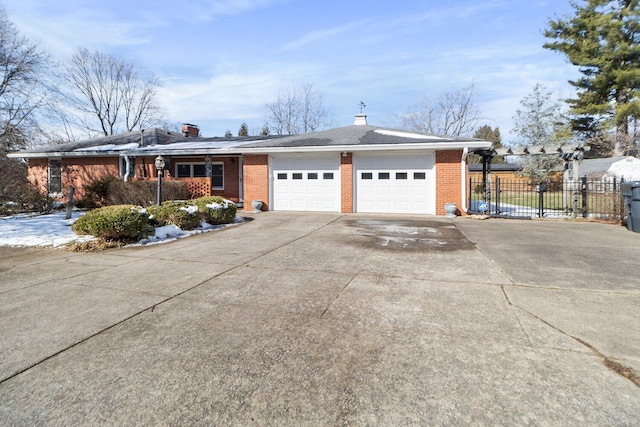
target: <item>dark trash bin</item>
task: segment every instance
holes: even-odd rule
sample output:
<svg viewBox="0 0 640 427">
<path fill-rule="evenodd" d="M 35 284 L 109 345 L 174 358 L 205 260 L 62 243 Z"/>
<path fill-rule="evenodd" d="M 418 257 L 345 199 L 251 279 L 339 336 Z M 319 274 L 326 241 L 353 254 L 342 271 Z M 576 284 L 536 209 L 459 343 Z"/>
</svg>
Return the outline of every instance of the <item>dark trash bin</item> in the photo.
<svg viewBox="0 0 640 427">
<path fill-rule="evenodd" d="M 640 181 L 629 181 L 621 184 L 620 190 L 625 202 L 625 210 L 627 218 L 627 228 L 634 232 L 640 232 Z"/>
</svg>

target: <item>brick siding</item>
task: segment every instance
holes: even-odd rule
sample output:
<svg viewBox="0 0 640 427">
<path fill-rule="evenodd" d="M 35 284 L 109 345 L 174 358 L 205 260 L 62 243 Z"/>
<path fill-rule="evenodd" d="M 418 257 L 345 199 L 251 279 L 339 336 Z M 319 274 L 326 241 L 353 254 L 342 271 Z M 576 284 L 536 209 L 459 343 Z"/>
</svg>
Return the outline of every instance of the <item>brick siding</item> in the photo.
<svg viewBox="0 0 640 427">
<path fill-rule="evenodd" d="M 444 204 L 450 202 L 455 203 L 458 207 L 458 214 L 465 215 L 461 209 L 462 196 L 461 168 L 462 150 L 450 150 L 446 151 L 436 151 L 436 215 L 445 215 Z M 466 175 L 462 179 L 466 179 Z"/>
<path fill-rule="evenodd" d="M 341 155 L 341 163 L 340 167 L 341 177 L 341 213 L 354 213 L 353 198 L 353 157 L 352 153 L 346 153 L 346 157 Z"/>
<path fill-rule="evenodd" d="M 245 155 L 243 163 L 244 187 L 244 210 L 252 210 L 251 201 L 255 200 L 259 200 L 263 202 L 262 210 L 269 210 L 270 203 L 269 196 L 269 178 L 268 155 Z"/>
</svg>

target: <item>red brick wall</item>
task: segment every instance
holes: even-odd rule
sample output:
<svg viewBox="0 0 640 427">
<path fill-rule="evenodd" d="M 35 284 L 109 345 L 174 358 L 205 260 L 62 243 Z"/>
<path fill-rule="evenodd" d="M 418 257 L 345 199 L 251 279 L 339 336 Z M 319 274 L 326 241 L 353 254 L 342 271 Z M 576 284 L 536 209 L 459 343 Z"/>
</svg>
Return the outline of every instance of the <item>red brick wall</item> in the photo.
<svg viewBox="0 0 640 427">
<path fill-rule="evenodd" d="M 74 199 L 78 200 L 82 198 L 84 193 L 84 186 L 95 180 L 109 176 L 119 176 L 119 157 L 88 157 L 86 158 L 62 158 L 62 187 L 64 200 L 66 200 L 69 187 L 72 186 L 76 188 Z"/>
<path fill-rule="evenodd" d="M 48 159 L 44 158 L 32 158 L 28 160 L 28 180 L 39 192 L 43 194 L 47 192 L 48 178 Z"/>
<path fill-rule="evenodd" d="M 244 210 L 252 210 L 251 200 L 261 200 L 263 203 L 262 210 L 269 210 L 269 182 L 268 155 L 245 155 L 243 164 L 244 178 Z"/>
<path fill-rule="evenodd" d="M 346 157 L 341 155 L 341 163 L 340 167 L 341 175 L 341 213 L 354 213 L 353 200 L 353 157 L 352 153 L 346 153 Z"/>
<path fill-rule="evenodd" d="M 462 150 L 451 150 L 447 151 L 436 151 L 436 215 L 445 215 L 444 204 L 450 202 L 455 203 L 458 207 L 459 214 L 466 214 L 461 210 L 462 194 L 461 169 Z M 466 179 L 466 175 L 462 179 Z"/>
<path fill-rule="evenodd" d="M 107 176 L 118 176 L 119 170 L 118 161 L 118 157 L 91 157 L 87 158 L 65 158 L 61 159 L 62 171 L 62 191 L 63 195 L 62 200 L 66 200 L 68 196 L 68 191 L 71 186 L 75 187 L 75 194 L 74 199 L 78 200 L 82 198 L 84 193 L 84 186 L 99 178 Z M 42 193 L 48 192 L 48 158 L 33 158 L 29 160 L 28 177 L 29 181 Z"/>
</svg>

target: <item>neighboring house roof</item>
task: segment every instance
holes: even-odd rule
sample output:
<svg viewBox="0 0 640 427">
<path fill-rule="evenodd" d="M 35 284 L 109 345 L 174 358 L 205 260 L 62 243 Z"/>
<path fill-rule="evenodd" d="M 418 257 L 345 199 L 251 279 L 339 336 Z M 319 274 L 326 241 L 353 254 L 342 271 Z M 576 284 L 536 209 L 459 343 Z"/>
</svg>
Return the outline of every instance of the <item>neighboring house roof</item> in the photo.
<svg viewBox="0 0 640 427">
<path fill-rule="evenodd" d="M 597 179 L 612 177 L 623 178 L 626 180 L 636 180 L 640 179 L 640 159 L 629 156 L 618 156 L 618 157 L 587 159 L 580 162 L 578 171 L 581 176 L 585 175 L 590 178 Z"/>
<path fill-rule="evenodd" d="M 482 140 L 424 134 L 364 125 L 354 125 L 310 134 L 284 136 L 280 135 L 270 136 L 220 137 L 209 138 L 195 137 L 186 137 L 181 134 L 156 128 L 148 129 L 143 132 L 133 132 L 74 143 L 44 147 L 10 154 L 11 157 L 33 158 L 38 157 L 138 156 L 173 155 L 241 154 L 260 153 L 295 153 L 300 152 L 421 149 L 441 150 L 446 149 L 456 149 L 483 150 L 491 147 L 491 142 Z"/>
</svg>

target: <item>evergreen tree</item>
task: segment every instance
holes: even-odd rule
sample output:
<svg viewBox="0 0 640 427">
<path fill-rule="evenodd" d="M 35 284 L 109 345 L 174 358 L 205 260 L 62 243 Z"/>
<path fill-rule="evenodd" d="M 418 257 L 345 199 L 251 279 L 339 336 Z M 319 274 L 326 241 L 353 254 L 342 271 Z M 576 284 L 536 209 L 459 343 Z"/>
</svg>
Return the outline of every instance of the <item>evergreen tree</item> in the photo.
<svg viewBox="0 0 640 427">
<path fill-rule="evenodd" d="M 544 145 L 552 143 L 559 143 L 565 141 L 571 137 L 571 132 L 566 121 L 563 116 L 560 103 L 552 100 L 552 93 L 540 84 L 536 84 L 531 94 L 524 97 L 520 103 L 522 107 L 516 111 L 514 118 L 515 125 L 514 130 L 517 136 L 516 142 L 525 146 Z M 533 154 L 523 157 L 521 176 L 528 178 L 530 182 L 536 184 L 550 179 L 553 172 L 561 163 L 560 157 L 552 154 L 547 155 Z"/>
<path fill-rule="evenodd" d="M 552 93 L 546 90 L 545 86 L 540 84 L 536 84 L 533 89 L 532 93 L 524 97 L 520 102 L 521 108 L 516 110 L 516 114 L 513 118 L 515 123 L 514 130 L 516 134 L 516 143 L 529 146 L 538 145 L 543 145 L 555 142 L 561 142 L 571 137 L 571 132 L 563 115 L 560 103 L 552 100 Z"/>
<path fill-rule="evenodd" d="M 570 82 L 577 90 L 577 98 L 567 100 L 571 107 L 573 129 L 591 137 L 600 132 L 606 132 L 614 126 L 616 131 L 616 152 L 622 152 L 622 142 L 628 139 L 630 126 L 636 128 L 640 117 L 640 37 L 640 2 L 636 0 L 587 0 L 582 2 L 572 1 L 572 5 L 575 10 L 575 15 L 561 19 L 551 20 L 543 35 L 552 41 L 544 44 L 545 48 L 563 53 L 572 64 L 578 66 L 583 77 Z"/>
<path fill-rule="evenodd" d="M 246 123 L 244 122 L 243 122 L 240 127 L 238 132 L 238 136 L 241 137 L 245 137 L 249 135 L 248 127 Z"/>
<path fill-rule="evenodd" d="M 499 128 L 494 129 L 488 125 L 484 125 L 477 129 L 472 138 L 480 139 L 492 142 L 494 149 L 502 147 L 501 138 Z M 480 163 L 482 158 L 480 155 L 474 154 L 469 154 L 469 163 Z M 492 159 L 492 163 L 506 163 L 504 156 L 497 156 Z"/>
<path fill-rule="evenodd" d="M 228 129 L 225 133 L 225 138 L 232 138 L 233 136 L 232 132 L 229 130 Z"/>
</svg>

